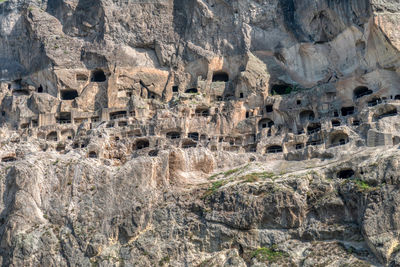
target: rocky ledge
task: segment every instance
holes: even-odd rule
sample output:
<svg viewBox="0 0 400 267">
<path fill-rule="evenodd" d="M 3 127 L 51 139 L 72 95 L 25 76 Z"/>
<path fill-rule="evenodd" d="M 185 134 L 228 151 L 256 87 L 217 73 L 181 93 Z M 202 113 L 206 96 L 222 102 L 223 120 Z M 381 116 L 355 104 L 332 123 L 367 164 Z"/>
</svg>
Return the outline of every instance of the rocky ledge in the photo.
<svg viewBox="0 0 400 267">
<path fill-rule="evenodd" d="M 400 156 L 400 39 L 399 35 L 400 5 L 397 0 L 356 0 L 352 1 L 304 0 L 131 0 L 0 0 L 0 232 L 0 258 L 3 266 L 347 266 L 400 266 L 399 164 Z"/>
</svg>

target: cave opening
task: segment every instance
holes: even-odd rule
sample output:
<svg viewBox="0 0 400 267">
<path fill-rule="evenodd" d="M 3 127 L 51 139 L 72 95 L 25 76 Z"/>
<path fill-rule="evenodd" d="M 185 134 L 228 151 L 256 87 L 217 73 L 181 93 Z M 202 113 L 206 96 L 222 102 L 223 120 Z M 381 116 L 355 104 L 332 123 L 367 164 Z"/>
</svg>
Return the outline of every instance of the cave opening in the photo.
<svg viewBox="0 0 400 267">
<path fill-rule="evenodd" d="M 354 93 L 355 100 L 356 99 L 361 98 L 361 97 L 372 94 L 373 92 L 372 90 L 368 89 L 369 88 L 364 86 L 360 86 L 356 88 L 355 88 L 353 93 Z"/>
<path fill-rule="evenodd" d="M 228 82 L 229 80 L 229 75 L 225 72 L 219 71 L 214 73 L 212 78 L 212 82 Z"/>
<path fill-rule="evenodd" d="M 196 88 L 190 88 L 186 90 L 185 93 L 194 94 L 198 93 L 198 89 Z"/>
<path fill-rule="evenodd" d="M 275 146 L 269 146 L 267 149 L 267 153 L 272 154 L 276 153 L 280 153 L 284 151 L 283 150 L 281 146 L 273 145 Z"/>
<path fill-rule="evenodd" d="M 73 89 L 69 90 L 62 90 L 61 93 L 61 99 L 64 100 L 73 100 L 78 97 L 78 92 L 76 90 L 72 90 Z"/>
<path fill-rule="evenodd" d="M 355 173 L 352 169 L 346 169 L 339 171 L 337 174 L 337 178 L 346 179 L 353 177 Z"/>
<path fill-rule="evenodd" d="M 94 82 L 105 82 L 106 80 L 106 76 L 103 70 L 96 70 L 92 72 L 92 76 L 91 81 Z"/>
<path fill-rule="evenodd" d="M 271 90 L 271 95 L 286 95 L 291 93 L 293 89 L 292 86 L 291 86 L 287 84 L 274 84 L 276 85 L 272 85 Z"/>
</svg>

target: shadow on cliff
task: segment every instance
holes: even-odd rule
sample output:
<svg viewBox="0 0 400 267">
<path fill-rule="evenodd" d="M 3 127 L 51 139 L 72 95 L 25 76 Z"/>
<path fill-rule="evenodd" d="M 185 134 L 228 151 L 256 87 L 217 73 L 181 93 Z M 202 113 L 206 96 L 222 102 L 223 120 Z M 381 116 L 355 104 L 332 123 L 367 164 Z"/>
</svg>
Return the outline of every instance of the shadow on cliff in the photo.
<svg viewBox="0 0 400 267">
<path fill-rule="evenodd" d="M 7 243 L 13 240 L 9 240 L 10 236 L 7 236 L 7 231 L 11 231 L 10 227 L 8 224 L 8 217 L 12 211 L 15 205 L 17 191 L 19 191 L 18 185 L 16 183 L 15 177 L 18 176 L 16 167 L 12 167 L 8 173 L 6 177 L 6 187 L 3 194 L 3 198 L 4 208 L 0 214 L 0 243 L 1 241 L 0 250 L 0 254 L 2 257 L 2 262 L 1 266 L 3 267 L 10 266 L 11 260 L 13 256 L 12 248 L 8 247 Z"/>
<path fill-rule="evenodd" d="M 32 30 L 28 18 L 30 16 L 28 6 L 24 5 L 20 7 L 21 16 L 14 23 L 12 28 L 7 35 L 1 35 L 0 38 L 1 45 L 0 54 L 0 80 L 15 80 L 39 71 L 44 69 L 48 69 L 52 61 L 46 56 L 44 45 Z M 7 16 L 7 13 L 12 13 L 13 11 L 10 3 L 7 2 L 0 4 L 0 14 Z M 2 25 L 6 20 L 1 20 L 0 27 L 3 29 L 7 29 L 8 25 Z"/>
<path fill-rule="evenodd" d="M 48 2 L 46 12 L 54 16 L 60 21 L 63 26 L 63 32 L 69 36 L 82 38 L 90 42 L 98 42 L 104 40 L 105 26 L 105 14 L 104 9 L 100 0 L 80 0 L 74 10 L 73 8 L 62 0 L 53 0 Z"/>
</svg>

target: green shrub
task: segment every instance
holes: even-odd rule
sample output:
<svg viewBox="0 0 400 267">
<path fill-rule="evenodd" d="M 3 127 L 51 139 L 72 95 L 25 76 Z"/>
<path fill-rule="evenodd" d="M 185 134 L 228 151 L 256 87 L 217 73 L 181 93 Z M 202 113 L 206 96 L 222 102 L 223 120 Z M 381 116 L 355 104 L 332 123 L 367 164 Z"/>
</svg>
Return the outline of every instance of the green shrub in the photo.
<svg viewBox="0 0 400 267">
<path fill-rule="evenodd" d="M 159 262 L 159 266 L 164 266 L 164 265 L 169 263 L 170 261 L 170 257 L 168 256 L 166 256 L 162 258 Z"/>
<path fill-rule="evenodd" d="M 259 261 L 261 262 L 265 262 L 274 263 L 284 258 L 288 258 L 288 254 L 284 252 L 277 250 L 277 249 L 276 245 L 274 245 L 268 248 L 267 247 L 263 247 L 259 248 L 252 253 L 251 258 L 255 258 Z"/>
<path fill-rule="evenodd" d="M 253 173 L 247 174 L 241 177 L 240 180 L 243 180 L 245 182 L 255 182 L 260 180 L 261 179 L 272 178 L 276 175 L 274 173 L 268 172 L 263 172 L 259 173 Z"/>
<path fill-rule="evenodd" d="M 214 194 L 217 190 L 228 182 L 229 181 L 224 180 L 220 180 L 220 181 L 213 182 L 210 188 L 205 192 L 204 197 L 205 198 Z"/>
<path fill-rule="evenodd" d="M 225 172 L 224 173 L 225 178 L 226 177 L 235 173 L 239 171 L 241 169 L 238 168 L 234 168 L 236 169 L 229 170 Z"/>
<path fill-rule="evenodd" d="M 375 189 L 376 188 L 369 185 L 369 184 L 364 181 L 357 179 L 355 179 L 354 182 L 359 190 L 362 191 L 371 191 Z"/>
</svg>

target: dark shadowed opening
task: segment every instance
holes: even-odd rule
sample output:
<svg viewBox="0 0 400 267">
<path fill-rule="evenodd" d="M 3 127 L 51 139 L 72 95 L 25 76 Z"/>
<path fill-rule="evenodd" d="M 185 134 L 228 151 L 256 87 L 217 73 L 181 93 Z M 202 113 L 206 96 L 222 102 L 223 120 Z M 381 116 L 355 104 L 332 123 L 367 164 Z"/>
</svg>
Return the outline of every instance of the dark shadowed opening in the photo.
<svg viewBox="0 0 400 267">
<path fill-rule="evenodd" d="M 355 88 L 353 94 L 354 92 L 354 97 L 357 99 L 367 95 L 369 95 L 373 93 L 373 91 L 368 89 L 368 87 L 362 86 Z"/>
<path fill-rule="evenodd" d="M 16 158 L 14 157 L 4 157 L 3 159 L 2 157 L 2 162 L 12 162 L 16 161 Z"/>
<path fill-rule="evenodd" d="M 94 82 L 104 82 L 106 81 L 106 77 L 104 71 L 102 70 L 96 70 L 92 72 L 92 76 L 91 81 Z"/>
<path fill-rule="evenodd" d="M 199 139 L 199 134 L 197 132 L 193 132 L 188 134 L 188 138 L 193 139 L 191 140 L 198 141 Z"/>
<path fill-rule="evenodd" d="M 167 138 L 170 139 L 179 139 L 181 136 L 182 135 L 178 132 L 168 132 L 166 135 Z"/>
<path fill-rule="evenodd" d="M 291 86 L 289 85 L 278 85 L 274 84 L 276 85 L 272 85 L 271 90 L 271 95 L 283 95 L 290 94 L 292 91 L 293 90 Z"/>
<path fill-rule="evenodd" d="M 333 127 L 337 127 L 341 125 L 341 124 L 339 120 L 332 120 L 332 125 Z"/>
<path fill-rule="evenodd" d="M 309 110 L 305 110 L 301 112 L 299 116 L 300 116 L 300 121 L 303 123 L 309 121 L 311 121 L 315 119 L 315 115 L 313 111 Z"/>
<path fill-rule="evenodd" d="M 352 107 L 345 107 L 341 108 L 341 110 L 342 116 L 346 116 L 354 114 L 355 109 L 352 105 Z"/>
<path fill-rule="evenodd" d="M 351 169 L 344 169 L 346 170 L 342 170 L 337 173 L 337 178 L 346 179 L 346 178 L 350 178 L 354 176 L 354 171 Z"/>
<path fill-rule="evenodd" d="M 75 90 L 65 90 L 61 91 L 61 99 L 64 100 L 73 100 L 78 97 L 78 92 Z"/>
<path fill-rule="evenodd" d="M 185 93 L 189 93 L 193 94 L 198 93 L 198 89 L 196 88 L 190 88 L 186 90 Z"/>
<path fill-rule="evenodd" d="M 213 82 L 228 82 L 229 80 L 229 75 L 227 73 L 223 72 L 216 72 L 213 74 L 212 81 Z"/>
<path fill-rule="evenodd" d="M 321 129 L 321 124 L 317 123 L 310 125 L 307 127 L 307 132 L 308 134 L 312 134 L 320 131 Z"/>
<path fill-rule="evenodd" d="M 283 152 L 283 150 L 281 146 L 271 146 L 267 148 L 267 153 L 270 153 L 268 154 L 273 153 L 271 154 L 275 153 L 279 153 Z"/>
<path fill-rule="evenodd" d="M 137 141 L 134 147 L 134 150 L 138 150 L 143 149 L 149 147 L 149 141 L 147 140 L 140 140 L 138 141 Z"/>
<path fill-rule="evenodd" d="M 298 150 L 304 148 L 304 144 L 302 143 L 297 144 L 295 145 L 295 149 Z"/>
<path fill-rule="evenodd" d="M 269 128 L 273 126 L 274 124 L 274 122 L 270 119 L 266 118 L 261 120 L 260 120 L 258 124 L 259 130 L 261 130 L 265 128 Z"/>
<path fill-rule="evenodd" d="M 266 105 L 266 111 L 267 113 L 272 112 L 273 112 L 273 105 Z"/>
</svg>

